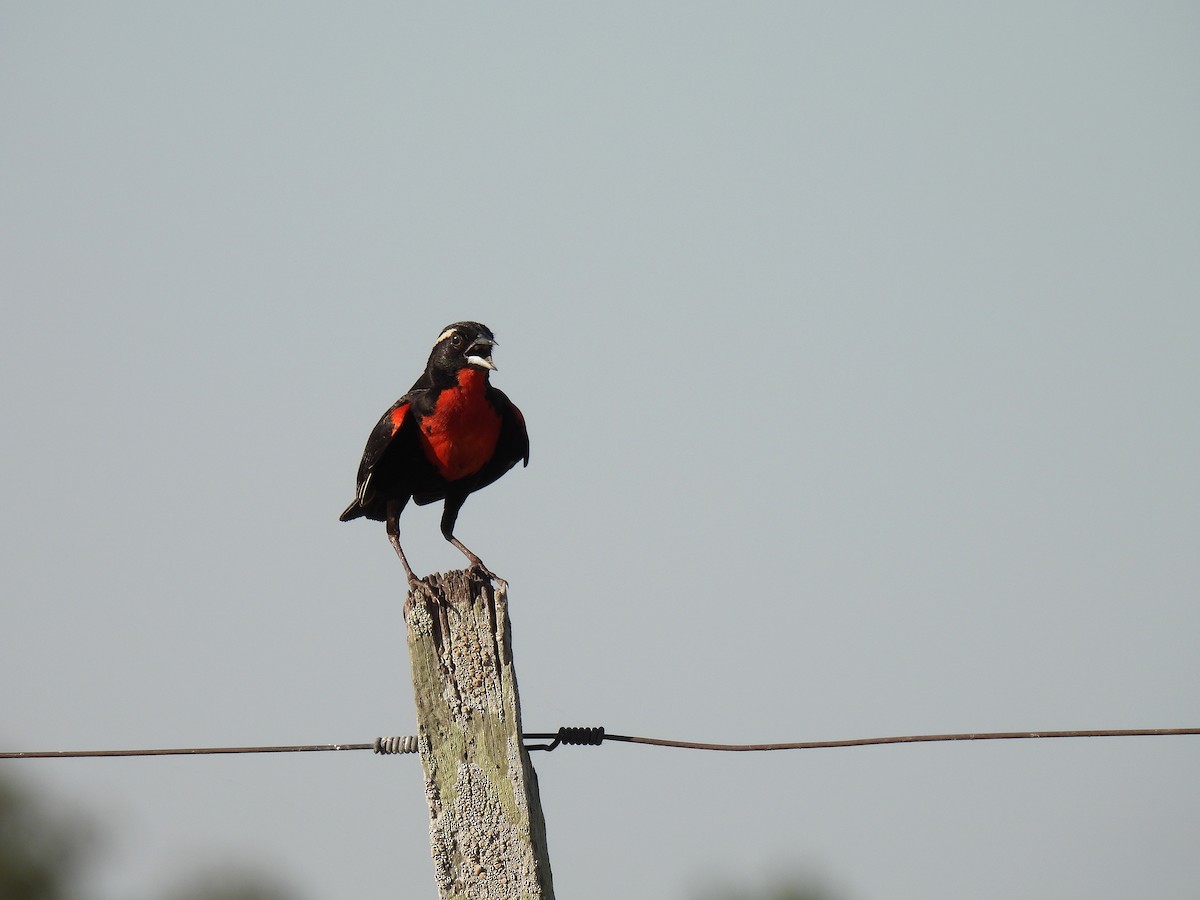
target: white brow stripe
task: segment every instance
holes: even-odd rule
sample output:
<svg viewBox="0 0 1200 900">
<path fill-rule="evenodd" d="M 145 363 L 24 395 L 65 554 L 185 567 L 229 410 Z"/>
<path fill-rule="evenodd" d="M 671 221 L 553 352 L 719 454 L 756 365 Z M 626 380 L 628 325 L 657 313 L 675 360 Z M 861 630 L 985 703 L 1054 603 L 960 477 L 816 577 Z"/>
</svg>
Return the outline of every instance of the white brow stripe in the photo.
<svg viewBox="0 0 1200 900">
<path fill-rule="evenodd" d="M 452 327 L 453 328 L 449 328 L 442 333 L 435 342 L 435 345 L 450 337 L 456 333 L 457 329 Z"/>
</svg>

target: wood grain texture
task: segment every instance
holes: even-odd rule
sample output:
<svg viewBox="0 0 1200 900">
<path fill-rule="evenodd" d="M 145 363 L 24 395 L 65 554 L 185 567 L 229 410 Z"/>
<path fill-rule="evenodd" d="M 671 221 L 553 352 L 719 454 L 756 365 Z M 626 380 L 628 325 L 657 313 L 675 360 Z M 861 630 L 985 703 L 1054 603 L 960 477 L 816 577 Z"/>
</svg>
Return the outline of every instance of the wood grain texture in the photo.
<svg viewBox="0 0 1200 900">
<path fill-rule="evenodd" d="M 405 611 L 417 713 L 419 748 L 426 779 L 432 852 L 439 897 L 477 900 L 554 897 L 537 781 L 521 738 L 520 704 L 512 657 L 506 586 L 496 588 L 463 569 L 427 577 L 428 590 L 410 591 Z"/>
</svg>

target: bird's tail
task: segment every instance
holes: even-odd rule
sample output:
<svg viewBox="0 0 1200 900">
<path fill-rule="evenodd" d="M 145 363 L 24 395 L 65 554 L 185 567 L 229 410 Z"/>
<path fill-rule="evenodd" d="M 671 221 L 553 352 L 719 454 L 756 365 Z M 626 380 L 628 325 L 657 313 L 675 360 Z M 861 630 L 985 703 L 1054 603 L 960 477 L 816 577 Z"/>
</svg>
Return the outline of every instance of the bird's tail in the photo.
<svg viewBox="0 0 1200 900">
<path fill-rule="evenodd" d="M 339 517 L 339 521 L 343 522 L 347 522 L 365 515 L 365 511 L 357 499 L 343 511 Z"/>
</svg>

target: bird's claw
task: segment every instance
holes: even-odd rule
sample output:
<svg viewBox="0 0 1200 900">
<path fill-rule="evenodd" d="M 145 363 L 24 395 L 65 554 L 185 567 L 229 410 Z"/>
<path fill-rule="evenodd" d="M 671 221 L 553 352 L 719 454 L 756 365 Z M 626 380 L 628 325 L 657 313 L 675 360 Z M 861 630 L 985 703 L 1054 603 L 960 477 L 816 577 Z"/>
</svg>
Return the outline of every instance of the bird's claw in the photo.
<svg viewBox="0 0 1200 900">
<path fill-rule="evenodd" d="M 480 561 L 476 560 L 469 566 L 468 571 L 486 581 L 493 582 L 497 582 L 503 589 L 507 590 L 507 582 L 489 569 Z"/>
<path fill-rule="evenodd" d="M 408 578 L 409 596 L 410 600 L 414 600 L 418 597 L 423 595 L 428 600 L 438 604 L 444 603 L 444 599 L 440 596 L 426 580 L 417 577 L 414 575 Z"/>
</svg>

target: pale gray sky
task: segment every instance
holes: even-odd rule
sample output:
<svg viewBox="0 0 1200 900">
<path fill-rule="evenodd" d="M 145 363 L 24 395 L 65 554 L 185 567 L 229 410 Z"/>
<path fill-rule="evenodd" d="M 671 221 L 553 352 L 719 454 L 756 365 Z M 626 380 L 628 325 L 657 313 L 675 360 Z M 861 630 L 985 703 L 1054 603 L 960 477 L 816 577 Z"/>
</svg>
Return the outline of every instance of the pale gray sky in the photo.
<svg viewBox="0 0 1200 900">
<path fill-rule="evenodd" d="M 804 740 L 916 732 L 1197 725 L 1200 595 L 1200 13 L 1194 4 L 684 4 L 524 5 L 0 4 L 0 367 L 5 425 L 0 466 L 2 745 L 20 749 L 356 741 L 414 730 L 402 617 L 403 575 L 379 524 L 339 524 L 369 427 L 417 375 L 441 326 L 464 317 L 486 322 L 499 337 L 497 382 L 526 412 L 532 462 L 466 503 L 457 533 L 511 583 L 516 661 L 528 729 L 598 723 L 618 732 L 703 740 Z M 765 871 L 814 871 L 852 900 L 1191 897 L 1200 878 L 1197 743 L 1185 738 L 904 747 L 732 756 L 614 746 L 537 756 L 556 886 L 563 898 L 682 897 L 709 880 L 760 880 Z M 418 761 L 342 755 L 8 763 L 2 771 L 110 823 L 97 897 L 146 897 L 173 872 L 232 857 L 274 869 L 309 897 L 435 896 Z M 418 573 L 461 565 L 430 508 L 405 512 L 405 546 Z"/>
</svg>

